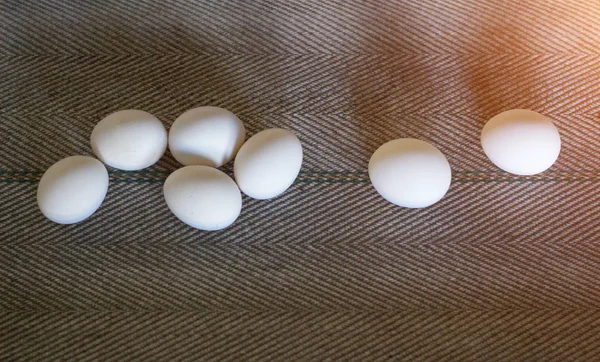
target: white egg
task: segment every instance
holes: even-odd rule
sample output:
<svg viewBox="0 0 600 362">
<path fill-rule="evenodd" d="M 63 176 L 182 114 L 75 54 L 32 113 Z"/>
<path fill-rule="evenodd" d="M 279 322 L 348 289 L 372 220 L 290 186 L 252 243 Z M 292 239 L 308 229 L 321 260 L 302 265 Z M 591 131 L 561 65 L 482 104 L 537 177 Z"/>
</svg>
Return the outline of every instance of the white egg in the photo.
<svg viewBox="0 0 600 362">
<path fill-rule="evenodd" d="M 447 192 L 451 183 L 451 168 L 445 156 L 434 146 L 426 142 L 416 139 L 404 138 L 388 142 L 379 147 L 372 156 L 369 163 L 369 174 L 372 185 L 383 198 L 394 204 L 409 208 L 421 208 L 429 206 L 439 201 Z"/>
<path fill-rule="evenodd" d="M 111 114 L 104 118 L 94 128 L 91 135 L 91 145 L 96 156 L 103 162 L 112 167 L 123 170 L 139 170 L 151 166 L 161 158 L 167 148 L 167 133 L 162 123 L 150 113 L 138 110 L 123 110 Z"/>
<path fill-rule="evenodd" d="M 301 143 L 292 132 L 282 129 L 268 129 L 257 134 L 250 138 L 240 149 L 234 163 L 234 176 L 238 185 L 243 193 L 255 199 L 269 199 L 280 195 L 290 187 L 299 173 L 302 163 L 303 156 Z"/>
<path fill-rule="evenodd" d="M 70 224 L 79 222 L 89 217 L 100 207 L 107 193 L 109 182 L 108 172 L 101 162 L 91 157 L 85 156 L 72 156 L 61 160 L 50 167 L 41 178 L 37 191 L 37 202 L 42 213 L 50 220 L 62 224 Z"/>
<path fill-rule="evenodd" d="M 558 158 L 561 147 L 561 142 L 558 130 L 549 118 L 536 112 L 520 109 L 503 112 L 490 119 L 481 131 L 481 142 L 484 152 L 495 165 L 505 171 L 519 175 L 531 175 L 539 173 L 551 167 Z"/>
<path fill-rule="evenodd" d="M 183 165 L 202 165 L 214 167 L 219 167 L 232 160 L 244 142 L 245 138 L 245 128 L 242 122 L 231 112 L 221 108 L 208 106 L 191 109 L 179 116 L 174 122 L 169 132 L 169 148 L 175 159 Z"/>
<path fill-rule="evenodd" d="M 188 166 L 177 170 L 168 176 L 164 185 L 164 197 L 169 208 L 175 216 L 185 223 L 197 229 L 210 231 L 222 229 L 231 225 L 240 214 L 242 206 L 241 194 L 236 184 L 228 175 L 214 168 L 203 166 Z"/>
</svg>

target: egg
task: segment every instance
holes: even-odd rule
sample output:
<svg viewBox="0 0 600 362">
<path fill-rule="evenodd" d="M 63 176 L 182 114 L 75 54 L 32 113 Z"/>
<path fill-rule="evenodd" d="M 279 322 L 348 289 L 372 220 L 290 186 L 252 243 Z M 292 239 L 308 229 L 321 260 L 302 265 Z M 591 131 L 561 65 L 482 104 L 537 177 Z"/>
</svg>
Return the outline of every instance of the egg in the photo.
<svg viewBox="0 0 600 362">
<path fill-rule="evenodd" d="M 95 158 L 84 156 L 72 156 L 61 160 L 50 167 L 43 175 L 37 189 L 37 200 L 39 208 L 45 217 L 54 222 L 62 224 L 71 224 L 79 222 L 91 216 L 101 205 L 107 193 L 109 182 L 108 172 L 103 164 Z"/>
<path fill-rule="evenodd" d="M 91 145 L 96 156 L 103 162 L 112 167 L 123 170 L 139 170 L 151 166 L 161 158 L 167 148 L 167 133 L 162 123 L 150 113 L 138 110 L 123 110 L 111 114 L 100 121 L 93 130 L 91 136 Z"/>
<path fill-rule="evenodd" d="M 164 196 L 167 206 L 176 217 L 188 225 L 198 229 L 210 231 L 223 229 L 231 225 L 241 213 L 242 203 L 241 193 L 236 184 L 230 177 L 221 171 L 207 166 L 188 166 L 177 170 L 168 176 L 164 184 Z"/>
<path fill-rule="evenodd" d="M 280 195 L 290 187 L 299 173 L 302 164 L 303 154 L 300 141 L 292 132 L 282 129 L 269 129 L 258 133 L 245 142 L 239 151 L 234 163 L 234 177 L 239 187 L 244 194 L 256 199 L 269 199 Z"/>
<path fill-rule="evenodd" d="M 245 128 L 242 122 L 231 112 L 221 108 L 206 106 L 189 110 L 178 117 L 174 122 L 169 132 L 169 148 L 175 159 L 183 165 L 201 165 L 213 167 L 219 167 L 232 160 L 244 142 L 245 138 Z"/>
<path fill-rule="evenodd" d="M 387 142 L 377 149 L 371 157 L 368 168 L 370 180 L 376 191 L 386 200 L 396 205 L 409 208 L 421 208 L 429 206 L 439 201 L 447 192 L 451 183 L 451 168 L 445 156 L 434 146 L 424 141 L 407 138 L 403 138 Z"/>
<path fill-rule="evenodd" d="M 481 134 L 481 145 L 488 158 L 498 167 L 507 172 L 518 175 L 533 175 L 544 171 L 552 166 L 559 156 L 561 145 L 560 135 L 556 127 L 548 117 L 533 111 L 521 109 L 516 109 L 503 112 L 490 119 L 483 128 Z"/>
</svg>

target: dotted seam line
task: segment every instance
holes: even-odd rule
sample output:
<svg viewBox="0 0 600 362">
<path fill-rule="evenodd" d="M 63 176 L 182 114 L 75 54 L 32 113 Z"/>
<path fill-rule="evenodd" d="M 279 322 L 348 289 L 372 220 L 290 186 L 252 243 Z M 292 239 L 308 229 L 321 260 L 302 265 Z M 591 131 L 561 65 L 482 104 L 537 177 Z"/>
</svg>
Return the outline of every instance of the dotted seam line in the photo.
<svg viewBox="0 0 600 362">
<path fill-rule="evenodd" d="M 453 178 L 451 181 L 461 183 L 498 183 L 502 182 L 511 183 L 518 183 L 555 182 L 594 182 L 599 181 L 600 177 L 581 177 L 577 178 L 534 178 L 530 179 L 518 178 L 496 178 L 492 179 L 480 178 Z M 302 178 L 294 180 L 296 184 L 301 183 L 334 184 L 332 183 L 349 184 L 371 183 L 369 179 L 344 179 Z M 164 182 L 165 178 L 110 178 L 110 182 L 137 183 L 143 183 Z M 38 183 L 40 178 L 4 178 L 0 177 L 0 183 Z"/>
<path fill-rule="evenodd" d="M 310 171 L 312 170 L 304 171 L 305 170 L 299 172 L 300 175 L 340 175 L 344 176 L 361 175 L 366 175 L 369 173 L 365 171 Z M 144 170 L 132 171 L 112 170 L 108 173 L 112 175 L 129 176 L 140 174 L 143 175 L 145 174 L 166 175 L 171 172 L 167 170 Z M 546 171 L 540 175 L 567 174 L 572 175 L 579 174 L 596 174 L 600 175 L 600 170 L 581 170 L 577 171 L 573 170 L 561 170 L 557 171 Z M 35 175 L 42 175 L 45 171 L 23 170 L 12 170 L 0 169 L 0 175 L 5 175 L 9 174 L 16 175 L 26 175 L 30 174 Z M 477 170 L 473 171 L 452 171 L 453 174 L 478 175 L 490 175 L 504 174 L 500 171 L 484 170 Z M 232 170 L 224 170 L 225 173 L 232 174 Z"/>
</svg>

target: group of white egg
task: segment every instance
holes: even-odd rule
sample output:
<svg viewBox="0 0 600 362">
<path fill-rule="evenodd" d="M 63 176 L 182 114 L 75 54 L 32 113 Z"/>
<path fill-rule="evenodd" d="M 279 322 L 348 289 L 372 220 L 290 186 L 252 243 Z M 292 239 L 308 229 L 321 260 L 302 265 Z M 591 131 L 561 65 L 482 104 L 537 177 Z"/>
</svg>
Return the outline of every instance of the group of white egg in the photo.
<svg viewBox="0 0 600 362">
<path fill-rule="evenodd" d="M 282 129 L 270 129 L 257 133 L 245 142 L 246 131 L 243 123 L 232 113 L 219 107 L 198 107 L 185 112 L 175 120 L 168 134 L 160 121 L 150 113 L 137 110 L 122 110 L 107 116 L 96 125 L 91 134 L 91 145 L 94 153 L 102 162 L 90 156 L 73 156 L 60 160 L 49 168 L 41 178 L 37 192 L 38 207 L 49 220 L 62 224 L 72 224 L 88 218 L 100 207 L 108 191 L 109 179 L 107 169 L 102 163 L 117 169 L 128 171 L 140 170 L 155 164 L 162 156 L 168 146 L 174 158 L 184 166 L 169 175 L 165 181 L 163 190 L 166 203 L 175 216 L 188 225 L 201 230 L 219 230 L 231 225 L 241 213 L 242 205 L 241 192 L 255 199 L 270 199 L 281 194 L 291 186 L 300 171 L 303 155 L 301 143 L 292 132 Z M 234 181 L 225 173 L 217 169 L 234 159 Z"/>
<path fill-rule="evenodd" d="M 164 198 L 169 209 L 184 223 L 201 230 L 219 230 L 231 225 L 240 214 L 242 206 L 241 192 L 255 199 L 270 199 L 281 194 L 291 186 L 300 171 L 303 156 L 301 143 L 292 132 L 281 129 L 269 129 L 258 133 L 245 142 L 245 126 L 233 113 L 219 107 L 199 107 L 185 112 L 175 120 L 168 135 L 162 123 L 150 113 L 136 110 L 127 110 L 114 113 L 101 120 L 92 131 L 91 144 L 95 155 L 105 164 L 118 169 L 130 171 L 143 169 L 156 163 L 166 151 L 167 143 L 175 159 L 185 166 L 169 175 L 164 184 Z M 451 168 L 445 156 L 433 145 L 417 139 L 404 138 L 387 142 L 375 151 L 369 162 L 369 177 L 376 191 L 385 199 L 396 205 L 411 208 L 420 208 L 430 206 L 443 198 L 451 185 Z M 536 112 L 518 109 L 504 112 L 490 119 L 481 132 L 481 143 L 485 153 L 495 165 L 507 172 L 520 175 L 532 175 L 548 169 L 557 159 L 561 148 L 560 134 L 550 119 Z M 44 173 L 38 187 L 38 204 L 43 214 L 52 221 L 64 224 L 76 223 L 90 216 L 99 208 L 107 193 L 109 182 L 107 170 L 101 162 L 89 156 L 72 156 L 57 162 Z M 216 169 L 234 159 L 234 182 L 228 175 Z"/>
<path fill-rule="evenodd" d="M 383 145 L 372 155 L 369 165 L 369 176 L 374 187 L 385 199 L 397 205 L 410 208 L 420 208 L 429 206 L 441 200 L 448 190 L 451 182 L 451 169 L 446 157 L 434 146 L 424 141 L 404 138 L 391 141 Z M 533 175 L 544 171 L 553 165 L 560 153 L 561 143 L 559 132 L 553 123 L 548 117 L 529 110 L 516 109 L 503 112 L 490 119 L 481 131 L 481 144 L 484 152 L 493 163 L 504 171 L 518 175 Z"/>
</svg>

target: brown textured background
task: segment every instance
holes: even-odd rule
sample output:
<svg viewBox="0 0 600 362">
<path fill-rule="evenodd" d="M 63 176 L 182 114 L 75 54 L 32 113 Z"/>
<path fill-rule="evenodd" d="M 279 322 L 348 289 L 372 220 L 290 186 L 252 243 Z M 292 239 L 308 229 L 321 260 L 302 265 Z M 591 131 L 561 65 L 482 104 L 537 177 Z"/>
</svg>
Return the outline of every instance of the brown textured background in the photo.
<svg viewBox="0 0 600 362">
<path fill-rule="evenodd" d="M 595 0 L 425 1 L 191 1 L 49 1 L 2 0 L 0 12 L 0 360 L 258 360 L 430 360 L 559 361 L 600 359 L 600 218 L 599 208 L 600 146 L 600 2 Z M 111 172 L 111 186 L 102 208 L 87 221 L 67 227 L 50 223 L 36 209 L 35 190 L 42 171 L 61 158 L 76 154 L 91 154 L 88 138 L 95 123 L 113 111 L 133 107 L 154 113 L 168 126 L 181 112 L 199 105 L 217 105 L 234 111 L 245 123 L 250 135 L 269 127 L 284 127 L 298 133 L 306 152 L 300 177 L 285 195 L 269 202 L 245 198 L 241 218 L 227 230 L 209 233 L 190 229 L 170 214 L 161 196 L 162 180 L 178 166 L 168 153 L 153 169 L 139 172 Z M 402 209 L 385 202 L 368 183 L 367 166 L 370 155 L 380 144 L 398 137 L 414 137 L 434 143 L 447 155 L 453 170 L 453 184 L 442 202 L 423 210 Z M 500 172 L 486 159 L 479 145 L 480 128 L 491 116 L 510 108 L 530 108 L 554 118 L 564 145 L 556 165 L 540 176 L 520 178 Z"/>
</svg>

